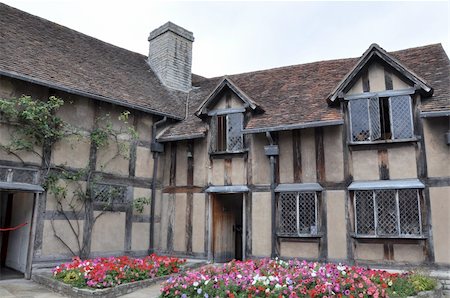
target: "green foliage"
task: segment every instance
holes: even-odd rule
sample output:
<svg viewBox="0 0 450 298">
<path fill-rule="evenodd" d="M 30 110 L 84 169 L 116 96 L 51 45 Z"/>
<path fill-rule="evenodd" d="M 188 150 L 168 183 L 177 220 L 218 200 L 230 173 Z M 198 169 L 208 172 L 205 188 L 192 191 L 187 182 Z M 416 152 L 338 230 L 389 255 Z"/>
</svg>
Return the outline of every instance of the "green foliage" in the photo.
<svg viewBox="0 0 450 298">
<path fill-rule="evenodd" d="M 12 140 L 9 146 L 3 146 L 9 151 L 31 150 L 34 145 L 52 144 L 63 137 L 66 126 L 63 120 L 54 114 L 64 103 L 62 99 L 52 96 L 46 101 L 40 101 L 34 100 L 29 96 L 23 96 L 17 99 L 0 99 L 0 111 L 4 120 L 16 125 L 16 130 Z"/>
<path fill-rule="evenodd" d="M 149 205 L 151 201 L 152 200 L 148 197 L 140 197 L 133 200 L 133 206 L 135 210 L 139 213 L 143 213 L 143 212 L 145 205 Z"/>
<path fill-rule="evenodd" d="M 427 291 L 435 289 L 437 285 L 437 281 L 433 278 L 420 271 L 416 271 L 411 273 L 407 278 L 399 278 L 394 281 L 391 287 L 387 289 L 389 297 L 402 297 L 413 296 L 417 294 L 418 292 Z"/>
<path fill-rule="evenodd" d="M 409 278 L 410 281 L 414 287 L 414 288 L 416 292 L 427 291 L 434 289 L 437 285 L 437 280 L 420 272 L 414 272 Z"/>
</svg>

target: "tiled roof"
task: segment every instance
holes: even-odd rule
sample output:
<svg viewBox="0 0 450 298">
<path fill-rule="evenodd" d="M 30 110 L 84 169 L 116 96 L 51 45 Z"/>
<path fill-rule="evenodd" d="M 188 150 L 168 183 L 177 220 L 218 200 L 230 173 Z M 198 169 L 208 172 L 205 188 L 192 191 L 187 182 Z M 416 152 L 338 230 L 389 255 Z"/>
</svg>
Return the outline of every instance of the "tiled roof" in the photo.
<svg viewBox="0 0 450 298">
<path fill-rule="evenodd" d="M 328 106 L 326 99 L 332 90 L 357 62 L 359 58 L 351 58 L 316 62 L 229 76 L 237 86 L 252 98 L 266 112 L 254 116 L 250 119 L 245 129 L 261 129 L 273 127 L 295 125 L 307 125 L 313 122 L 338 121 L 343 119 L 339 108 Z M 421 111 L 435 111 L 450 110 L 450 62 L 440 43 L 426 46 L 408 49 L 389 53 L 403 64 L 426 80 L 435 89 L 432 98 L 423 99 Z M 198 106 L 215 87 L 221 79 L 215 78 L 198 83 L 199 88 L 191 92 L 191 98 L 190 109 L 188 118 L 172 127 L 163 134 L 162 139 L 179 138 L 188 136 L 189 130 L 198 135 L 206 132 L 207 128 L 193 113 Z"/>
<path fill-rule="evenodd" d="M 16 77 L 39 83 L 59 89 L 87 95 L 149 112 L 166 115 L 181 119 L 185 116 L 184 104 L 186 97 L 184 93 L 167 89 L 152 71 L 146 61 L 147 57 L 112 45 L 57 24 L 24 12 L 0 3 L 0 74 Z"/>
</svg>

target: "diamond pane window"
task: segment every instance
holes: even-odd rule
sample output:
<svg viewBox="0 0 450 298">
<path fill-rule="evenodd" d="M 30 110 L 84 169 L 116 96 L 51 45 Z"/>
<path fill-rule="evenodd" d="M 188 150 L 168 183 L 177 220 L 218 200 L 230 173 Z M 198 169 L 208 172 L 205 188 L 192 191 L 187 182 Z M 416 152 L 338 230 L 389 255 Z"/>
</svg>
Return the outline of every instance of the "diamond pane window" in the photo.
<svg viewBox="0 0 450 298">
<path fill-rule="evenodd" d="M 358 235 L 383 236 L 422 236 L 422 228 L 421 207 L 420 194 L 418 189 L 385 189 L 381 190 L 364 190 L 354 192 L 355 228 L 355 233 Z"/>
<path fill-rule="evenodd" d="M 403 95 L 401 96 L 385 97 L 379 98 L 376 96 L 369 98 L 364 98 L 349 100 L 348 104 L 350 124 L 350 141 L 353 143 L 366 143 L 378 140 L 408 140 L 413 138 L 414 134 L 412 110 L 412 101 L 410 95 Z"/>
<path fill-rule="evenodd" d="M 236 152 L 240 152 L 244 149 L 242 128 L 243 128 L 243 113 L 229 113 L 231 114 L 219 115 L 215 116 L 211 119 L 210 128 L 210 153 L 221 152 L 227 152 L 231 153 Z"/>
<path fill-rule="evenodd" d="M 279 194 L 278 207 L 278 228 L 277 234 L 280 236 L 296 237 L 304 235 L 314 235 L 318 233 L 317 204 L 317 192 L 286 192 Z"/>
<path fill-rule="evenodd" d="M 104 184 L 96 183 L 93 188 L 93 194 L 94 202 L 104 204 L 110 205 L 115 204 L 127 204 L 127 187 L 123 185 L 118 185 Z"/>
</svg>

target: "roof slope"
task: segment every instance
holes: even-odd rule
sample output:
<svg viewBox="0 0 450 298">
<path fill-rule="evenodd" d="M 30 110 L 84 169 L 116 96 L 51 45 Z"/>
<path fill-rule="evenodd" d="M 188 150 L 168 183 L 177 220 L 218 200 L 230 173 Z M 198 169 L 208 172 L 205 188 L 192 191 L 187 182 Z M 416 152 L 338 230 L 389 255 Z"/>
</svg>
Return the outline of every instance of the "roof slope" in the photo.
<svg viewBox="0 0 450 298">
<path fill-rule="evenodd" d="M 105 100 L 153 113 L 161 114 L 180 119 L 185 115 L 185 104 L 186 94 L 181 92 L 167 89 L 152 71 L 146 61 L 147 57 L 112 45 L 49 21 L 32 15 L 0 3 L 0 74 L 16 77 L 50 86 L 56 89 L 68 90 L 96 97 L 101 97 Z"/>
<path fill-rule="evenodd" d="M 229 76 L 237 86 L 252 98 L 266 113 L 254 115 L 247 124 L 246 129 L 267 129 L 271 127 L 308 124 L 313 122 L 334 121 L 343 120 L 339 108 L 331 107 L 327 104 L 327 97 L 341 80 L 357 62 L 360 58 L 350 58 L 309 63 Z M 418 74 L 434 88 L 434 93 L 432 97 L 422 100 L 421 112 L 450 110 L 450 62 L 440 43 L 426 46 L 408 49 L 389 53 L 406 67 Z M 197 88 L 190 93 L 189 115 L 186 120 L 173 126 L 162 135 L 161 139 L 166 140 L 180 138 L 188 136 L 190 130 L 197 135 L 206 133 L 207 127 L 193 113 L 216 86 L 220 78 L 201 81 Z"/>
</svg>

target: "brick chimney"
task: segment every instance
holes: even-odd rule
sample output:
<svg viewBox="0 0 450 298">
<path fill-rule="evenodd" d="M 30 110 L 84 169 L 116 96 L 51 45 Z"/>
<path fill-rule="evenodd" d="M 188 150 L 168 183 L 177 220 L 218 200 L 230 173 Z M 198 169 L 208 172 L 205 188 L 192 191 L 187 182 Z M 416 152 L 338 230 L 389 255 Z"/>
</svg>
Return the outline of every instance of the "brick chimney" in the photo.
<svg viewBox="0 0 450 298">
<path fill-rule="evenodd" d="M 187 92 L 191 89 L 191 76 L 192 54 L 192 44 L 194 40 L 193 33 L 181 27 L 170 22 L 167 23 L 156 29 L 151 32 L 148 39 L 149 43 L 149 50 L 148 63 L 164 85 L 170 88 Z"/>
</svg>

